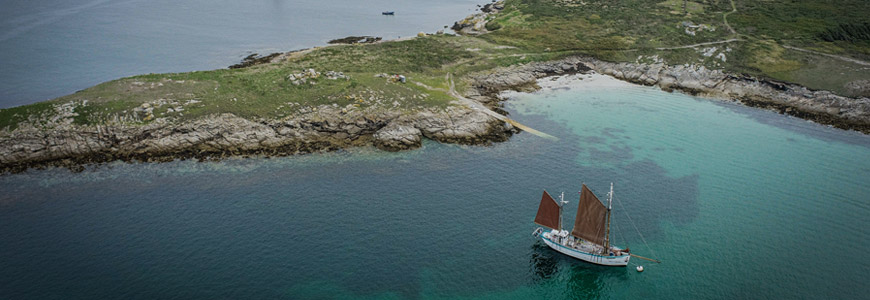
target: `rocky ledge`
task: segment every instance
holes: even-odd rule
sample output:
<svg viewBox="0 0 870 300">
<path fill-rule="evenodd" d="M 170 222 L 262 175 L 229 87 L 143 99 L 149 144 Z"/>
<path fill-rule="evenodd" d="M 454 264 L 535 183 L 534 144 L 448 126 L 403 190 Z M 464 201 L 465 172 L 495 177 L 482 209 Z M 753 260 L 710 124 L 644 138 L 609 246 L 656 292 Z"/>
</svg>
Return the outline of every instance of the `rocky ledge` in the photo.
<svg viewBox="0 0 870 300">
<path fill-rule="evenodd" d="M 501 121 L 478 111 L 457 104 L 446 108 L 396 109 L 371 108 L 349 112 L 333 106 L 323 105 L 309 112 L 280 120 L 250 120 L 229 113 L 214 115 L 183 123 L 175 123 L 161 119 L 144 125 L 114 124 L 95 126 L 83 126 L 71 124 L 73 115 L 67 114 L 49 121 L 27 122 L 12 131 L 0 132 L 0 168 L 5 172 L 18 172 L 32 167 L 59 166 L 81 169 L 83 164 L 120 160 L 129 161 L 167 161 L 179 158 L 209 159 L 230 156 L 256 155 L 277 156 L 341 149 L 346 147 L 372 145 L 384 150 L 394 151 L 419 147 L 423 137 L 445 143 L 482 144 L 506 140 L 511 133 L 510 128 Z"/>
<path fill-rule="evenodd" d="M 672 66 L 661 64 L 614 63 L 584 57 L 571 57 L 555 61 L 535 63 L 506 68 L 475 77 L 475 90 L 468 96 L 481 102 L 496 101 L 498 92 L 505 90 L 529 91 L 538 89 L 536 80 L 543 77 L 562 74 L 596 72 L 634 83 L 651 86 L 657 86 L 667 91 L 678 90 L 695 95 L 731 101 L 737 101 L 748 106 L 770 109 L 786 114 L 843 129 L 859 131 L 870 135 L 870 98 L 852 98 L 840 96 L 827 91 L 814 91 L 802 86 L 772 80 L 728 74 L 718 70 L 710 70 L 702 66 L 682 65 Z"/>
</svg>

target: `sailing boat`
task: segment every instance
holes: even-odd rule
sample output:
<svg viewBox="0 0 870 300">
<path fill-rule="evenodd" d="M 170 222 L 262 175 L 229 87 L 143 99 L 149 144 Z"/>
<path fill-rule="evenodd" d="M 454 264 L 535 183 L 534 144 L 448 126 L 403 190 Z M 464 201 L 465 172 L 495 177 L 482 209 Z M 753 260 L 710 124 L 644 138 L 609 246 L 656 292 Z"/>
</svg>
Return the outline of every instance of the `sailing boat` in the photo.
<svg viewBox="0 0 870 300">
<path fill-rule="evenodd" d="M 560 201 L 556 202 L 548 193 L 544 191 L 534 223 L 553 229 L 545 233 L 542 227 L 537 228 L 533 234 L 536 237 L 541 236 L 545 244 L 557 251 L 564 254 L 588 262 L 608 266 L 627 266 L 631 255 L 628 248 L 624 249 L 610 245 L 610 225 L 613 191 L 612 182 L 606 207 L 584 183 L 582 186 L 577 213 L 574 226 L 570 233 L 562 228 L 561 211 L 563 206 L 568 203 L 564 199 L 564 192 L 560 197 Z"/>
</svg>

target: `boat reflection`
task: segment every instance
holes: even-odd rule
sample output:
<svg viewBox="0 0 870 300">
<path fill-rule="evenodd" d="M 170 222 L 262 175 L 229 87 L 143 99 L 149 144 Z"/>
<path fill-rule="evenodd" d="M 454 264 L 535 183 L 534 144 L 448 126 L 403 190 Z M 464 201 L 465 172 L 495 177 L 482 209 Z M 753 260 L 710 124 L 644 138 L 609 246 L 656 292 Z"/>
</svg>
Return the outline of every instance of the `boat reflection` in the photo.
<svg viewBox="0 0 870 300">
<path fill-rule="evenodd" d="M 558 266 L 559 254 L 553 251 L 547 246 L 539 241 L 532 244 L 530 254 L 530 270 L 533 280 L 537 281 L 549 279 L 558 272 Z"/>
<path fill-rule="evenodd" d="M 573 299 L 596 299 L 609 294 L 613 287 L 622 285 L 628 278 L 629 273 L 627 268 L 602 266 L 580 261 L 566 256 L 551 249 L 546 245 L 539 241 L 532 244 L 530 251 L 529 268 L 533 282 L 554 281 L 559 285 L 563 284 L 567 288 L 563 291 Z"/>
</svg>

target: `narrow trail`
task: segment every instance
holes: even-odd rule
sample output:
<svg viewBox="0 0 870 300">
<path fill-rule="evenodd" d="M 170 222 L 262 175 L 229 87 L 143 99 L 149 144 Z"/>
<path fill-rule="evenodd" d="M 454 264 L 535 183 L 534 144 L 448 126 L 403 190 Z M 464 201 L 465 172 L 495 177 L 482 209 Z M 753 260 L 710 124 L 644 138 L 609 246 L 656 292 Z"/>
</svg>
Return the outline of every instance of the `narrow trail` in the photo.
<svg viewBox="0 0 870 300">
<path fill-rule="evenodd" d="M 459 101 L 473 109 L 483 112 L 497 119 L 508 123 L 515 127 L 540 137 L 556 141 L 559 140 L 558 138 L 540 131 L 531 128 L 495 112 L 478 102 L 464 97 L 458 94 L 455 90 L 454 82 L 450 73 L 444 76 L 448 83 L 449 89 L 448 93 L 459 100 Z"/>
<path fill-rule="evenodd" d="M 713 45 L 720 44 L 735 42 L 739 41 L 743 41 L 743 40 L 735 38 L 730 39 L 718 41 L 700 43 L 682 46 L 672 47 L 666 47 L 656 48 L 656 50 L 673 50 L 680 49 L 693 48 L 701 46 Z"/>
<path fill-rule="evenodd" d="M 723 20 L 725 25 L 729 30 L 732 34 L 737 34 L 737 33 L 730 25 L 727 19 L 728 15 L 737 12 L 736 6 L 733 0 L 730 0 L 731 8 L 732 6 L 732 11 L 724 13 L 723 16 Z"/>
<path fill-rule="evenodd" d="M 786 45 L 780 45 L 783 47 L 789 49 L 807 53 L 829 57 L 837 59 L 844 61 L 853 63 L 866 66 L 870 66 L 870 62 L 868 62 L 843 56 L 830 54 L 814 51 Z"/>
<path fill-rule="evenodd" d="M 870 66 L 870 62 L 860 60 L 848 57 L 820 52 L 796 47 L 785 45 L 778 42 L 781 46 L 787 49 L 808 53 L 816 55 L 824 56 L 832 58 L 851 63 L 853 63 L 865 66 Z M 727 28 L 734 34 L 738 36 L 742 36 L 743 35 L 738 33 L 729 25 L 727 18 L 730 14 L 737 12 L 736 4 L 735 4 L 734 0 L 729 0 L 732 7 L 732 11 L 723 14 L 723 20 Z M 672 49 L 678 49 L 676 48 L 669 48 Z M 732 39 L 733 41 L 738 39 Z M 659 49 L 662 50 L 667 50 L 665 49 Z"/>
</svg>

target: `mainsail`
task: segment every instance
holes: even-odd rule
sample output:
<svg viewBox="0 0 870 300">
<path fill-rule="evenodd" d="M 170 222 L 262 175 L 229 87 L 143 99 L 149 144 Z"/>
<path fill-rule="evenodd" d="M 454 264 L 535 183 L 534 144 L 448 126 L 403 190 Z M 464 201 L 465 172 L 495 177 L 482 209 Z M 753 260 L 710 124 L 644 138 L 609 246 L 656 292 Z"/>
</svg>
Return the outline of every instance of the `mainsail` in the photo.
<svg viewBox="0 0 870 300">
<path fill-rule="evenodd" d="M 544 190 L 542 197 L 536 217 L 534 221 L 537 224 L 561 231 L 560 212 L 561 208 L 557 202 Z"/>
<path fill-rule="evenodd" d="M 605 226 L 607 209 L 591 191 L 583 183 L 574 227 L 571 233 L 574 236 L 600 245 L 604 245 L 605 239 Z"/>
</svg>

